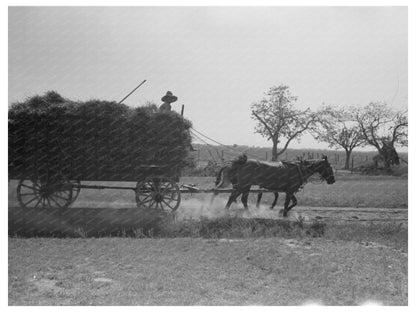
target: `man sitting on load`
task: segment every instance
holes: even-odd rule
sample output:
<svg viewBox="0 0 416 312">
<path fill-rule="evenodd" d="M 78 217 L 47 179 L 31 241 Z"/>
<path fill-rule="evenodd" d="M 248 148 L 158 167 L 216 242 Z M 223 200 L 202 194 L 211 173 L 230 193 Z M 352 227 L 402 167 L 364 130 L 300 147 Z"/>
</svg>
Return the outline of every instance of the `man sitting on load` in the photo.
<svg viewBox="0 0 416 312">
<path fill-rule="evenodd" d="M 177 97 L 173 95 L 171 91 L 167 91 L 166 95 L 161 98 L 163 104 L 161 104 L 159 108 L 160 112 L 170 112 L 172 109 L 170 104 L 176 101 L 177 101 Z"/>
</svg>

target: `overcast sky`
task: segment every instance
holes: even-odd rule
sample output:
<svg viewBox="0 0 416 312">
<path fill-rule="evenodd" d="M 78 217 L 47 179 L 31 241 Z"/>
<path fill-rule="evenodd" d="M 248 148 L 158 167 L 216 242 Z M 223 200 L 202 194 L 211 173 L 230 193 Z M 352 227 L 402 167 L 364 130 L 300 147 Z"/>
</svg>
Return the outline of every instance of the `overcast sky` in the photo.
<svg viewBox="0 0 416 312">
<path fill-rule="evenodd" d="M 222 143 L 255 146 L 271 146 L 270 142 L 254 132 L 254 122 L 250 117 L 250 104 L 261 99 L 266 91 L 273 85 L 286 84 L 298 98 L 298 107 L 317 109 L 323 102 L 335 105 L 365 105 L 372 101 L 385 101 L 398 109 L 406 109 L 408 97 L 407 8 L 403 7 L 114 7 L 10 7 L 9 12 L 9 104 L 53 89 L 65 97 L 76 100 L 98 99 L 119 101 L 143 80 L 148 80 L 139 90 L 126 100 L 125 104 L 134 107 L 153 101 L 161 105 L 160 99 L 169 89 L 179 98 L 172 106 L 177 112 L 185 104 L 185 116 L 192 121 L 195 129 Z M 293 143 L 290 147 L 320 148 L 325 147 L 306 135 L 299 144 Z"/>
</svg>

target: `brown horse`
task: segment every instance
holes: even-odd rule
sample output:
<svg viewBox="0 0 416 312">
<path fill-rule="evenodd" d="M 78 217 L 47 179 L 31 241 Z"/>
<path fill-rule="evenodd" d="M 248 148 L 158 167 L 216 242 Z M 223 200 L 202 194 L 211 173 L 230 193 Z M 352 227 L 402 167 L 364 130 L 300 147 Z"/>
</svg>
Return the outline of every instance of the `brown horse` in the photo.
<svg viewBox="0 0 416 312">
<path fill-rule="evenodd" d="M 332 168 L 329 163 L 326 156 L 319 160 L 307 160 L 295 163 L 287 162 L 267 162 L 248 159 L 244 155 L 233 161 L 229 170 L 221 169 L 217 179 L 217 187 L 221 187 L 229 181 L 233 186 L 233 190 L 226 205 L 227 210 L 241 193 L 242 195 L 242 201 L 245 209 L 248 209 L 247 200 L 250 189 L 252 185 L 257 185 L 265 189 L 273 191 L 275 195 L 275 200 L 272 207 L 273 208 L 277 200 L 278 192 L 286 192 L 286 197 L 284 205 L 283 216 L 287 216 L 288 211 L 297 205 L 297 200 L 294 195 L 307 180 L 311 176 L 316 173 L 320 174 L 321 178 L 325 179 L 329 185 L 335 182 Z"/>
</svg>

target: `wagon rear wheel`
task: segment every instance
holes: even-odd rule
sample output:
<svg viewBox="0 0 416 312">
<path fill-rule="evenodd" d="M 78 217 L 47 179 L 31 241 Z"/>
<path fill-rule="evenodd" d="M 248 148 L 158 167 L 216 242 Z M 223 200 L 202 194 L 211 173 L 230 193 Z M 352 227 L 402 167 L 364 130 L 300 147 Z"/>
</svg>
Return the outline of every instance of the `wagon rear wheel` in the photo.
<svg viewBox="0 0 416 312">
<path fill-rule="evenodd" d="M 180 190 L 176 182 L 175 182 L 169 178 L 161 176 L 152 176 L 154 177 L 149 177 L 144 180 L 137 183 L 136 190 L 136 201 L 139 208 L 155 209 L 161 211 L 168 212 L 172 213 L 172 212 L 176 211 L 179 206 L 181 199 L 181 195 Z"/>
<path fill-rule="evenodd" d="M 38 179 L 20 179 L 17 189 L 17 198 L 21 207 L 24 208 L 57 208 L 61 209 L 66 208 L 72 203 L 73 186 L 68 180 L 60 179 L 53 181 L 42 181 Z"/>
<path fill-rule="evenodd" d="M 81 190 L 81 184 L 80 180 L 71 180 L 70 182 L 72 186 L 72 193 L 71 204 L 74 203 L 78 196 Z"/>
</svg>

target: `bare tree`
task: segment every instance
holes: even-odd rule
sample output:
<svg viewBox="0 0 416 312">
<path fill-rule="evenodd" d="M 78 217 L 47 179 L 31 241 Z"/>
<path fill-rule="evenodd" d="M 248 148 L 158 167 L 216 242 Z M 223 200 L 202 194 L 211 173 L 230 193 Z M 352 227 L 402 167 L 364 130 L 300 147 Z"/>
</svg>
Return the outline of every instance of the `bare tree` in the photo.
<svg viewBox="0 0 416 312">
<path fill-rule="evenodd" d="M 280 85 L 271 87 L 262 100 L 251 105 L 252 113 L 252 117 L 257 123 L 255 131 L 268 139 L 272 141 L 272 161 L 276 161 L 280 155 L 284 153 L 292 140 L 299 139 L 303 132 L 310 128 L 316 119 L 316 115 L 311 113 L 310 109 L 302 110 L 295 109 L 295 104 L 298 98 L 292 95 L 288 86 Z M 279 143 L 283 143 L 283 147 L 278 151 L 277 147 Z"/>
<path fill-rule="evenodd" d="M 386 103 L 372 102 L 356 112 L 355 117 L 359 125 L 366 142 L 370 145 L 375 147 L 384 163 L 384 168 L 389 168 L 390 165 L 399 163 L 398 156 L 395 149 L 395 145 L 407 146 L 408 142 L 408 117 L 407 110 L 403 111 L 393 111 Z"/>
<path fill-rule="evenodd" d="M 358 123 L 354 118 L 354 113 L 357 109 L 353 107 L 343 108 L 337 108 L 326 105 L 321 108 L 318 113 L 318 121 L 314 126 L 311 132 L 318 141 L 324 142 L 329 144 L 329 147 L 338 149 L 343 148 L 346 154 L 346 158 L 344 168 L 349 170 L 350 159 L 353 149 L 357 147 L 367 144 L 360 127 Z"/>
</svg>

